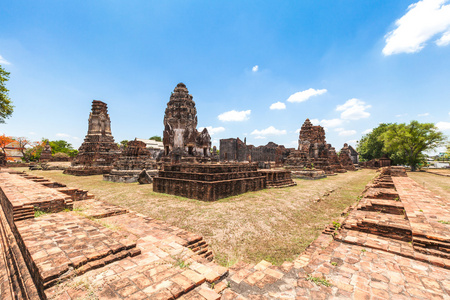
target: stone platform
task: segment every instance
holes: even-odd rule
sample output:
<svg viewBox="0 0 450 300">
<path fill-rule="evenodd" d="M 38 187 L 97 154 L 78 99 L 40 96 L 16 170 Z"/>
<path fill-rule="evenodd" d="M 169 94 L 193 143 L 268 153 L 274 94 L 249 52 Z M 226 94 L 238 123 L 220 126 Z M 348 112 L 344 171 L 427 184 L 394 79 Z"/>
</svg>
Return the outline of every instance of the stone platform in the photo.
<svg viewBox="0 0 450 300">
<path fill-rule="evenodd" d="M 10 228 L 4 216 L 3 203 L 0 212 L 0 257 L 13 259 L 0 261 L 0 288 L 2 299 L 81 299 L 85 298 L 104 299 L 256 299 L 450 299 L 450 260 L 445 257 L 446 247 L 435 248 L 436 244 L 446 242 L 448 227 L 437 227 L 437 224 L 448 226 L 445 222 L 448 215 L 449 200 L 441 198 L 422 188 L 406 177 L 393 177 L 384 175 L 368 185 L 360 202 L 355 204 L 321 234 L 305 251 L 292 261 L 276 267 L 264 260 L 255 265 L 239 262 L 229 269 L 219 266 L 210 260 L 208 245 L 200 236 L 134 212 L 125 212 L 117 207 L 93 199 L 75 202 L 75 211 L 54 213 L 31 219 L 15 221 Z M 118 245 L 136 245 L 125 251 L 137 251 L 111 259 L 104 255 Z M 94 210 L 102 211 L 102 203 L 105 211 L 116 211 L 122 214 L 102 217 L 95 221 L 84 217 L 93 218 Z M 28 251 L 38 271 L 34 273 L 26 254 Z M 40 286 L 32 283 L 43 279 L 47 284 Z M 70 269 L 78 262 L 81 266 Z"/>
<path fill-rule="evenodd" d="M 262 175 L 266 176 L 266 182 L 267 188 L 281 188 L 285 187 L 296 186 L 297 184 L 293 181 L 291 176 L 291 172 L 286 170 L 279 170 L 272 169 L 268 170 L 259 170 L 259 171 Z"/>
<path fill-rule="evenodd" d="M 0 201 L 4 210 L 6 210 L 6 215 L 12 217 L 14 221 L 26 219 L 34 217 L 34 211 L 39 210 L 45 212 L 56 212 L 72 208 L 73 204 L 71 197 L 54 189 L 43 186 L 39 183 L 34 182 L 21 177 L 20 175 L 5 173 L 0 173 L 0 184 L 1 188 L 0 197 Z"/>
<path fill-rule="evenodd" d="M 266 177 L 259 172 L 256 164 L 243 164 L 181 164 L 165 165 L 163 169 L 159 171 L 158 176 L 154 178 L 153 189 L 156 192 L 171 194 L 204 201 L 215 201 L 219 199 L 241 194 L 250 191 L 256 191 L 266 188 Z"/>
</svg>

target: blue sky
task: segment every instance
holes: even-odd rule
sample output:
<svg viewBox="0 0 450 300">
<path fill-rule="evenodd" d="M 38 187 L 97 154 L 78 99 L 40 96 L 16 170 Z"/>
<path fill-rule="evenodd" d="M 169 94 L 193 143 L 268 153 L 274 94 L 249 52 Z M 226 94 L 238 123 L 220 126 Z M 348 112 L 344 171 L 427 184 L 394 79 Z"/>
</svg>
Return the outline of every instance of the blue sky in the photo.
<svg viewBox="0 0 450 300">
<path fill-rule="evenodd" d="M 436 123 L 443 132 L 450 136 L 450 0 L 394 1 L 327 1 L 179 1 L 7 1 L 0 7 L 0 64 L 12 74 L 7 86 L 16 109 L 13 116 L 0 126 L 1 133 L 38 140 L 42 138 L 64 139 L 79 147 L 87 131 L 87 121 L 93 99 L 102 100 L 108 104 L 115 141 L 162 135 L 164 111 L 172 91 L 178 82 L 185 82 L 197 105 L 199 127 L 209 127 L 214 145 L 218 145 L 221 138 L 239 137 L 254 145 L 264 145 L 271 141 L 290 147 L 297 147 L 298 131 L 306 118 L 326 128 L 326 140 L 339 150 L 346 141 L 353 145 L 366 132 L 381 122 L 408 122 L 412 120 Z"/>
</svg>

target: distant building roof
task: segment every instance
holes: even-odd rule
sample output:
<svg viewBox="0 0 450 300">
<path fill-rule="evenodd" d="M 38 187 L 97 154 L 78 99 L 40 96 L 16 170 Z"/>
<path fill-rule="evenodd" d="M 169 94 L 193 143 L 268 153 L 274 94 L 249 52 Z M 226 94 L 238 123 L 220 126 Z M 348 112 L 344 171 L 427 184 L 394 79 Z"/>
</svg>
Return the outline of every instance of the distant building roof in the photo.
<svg viewBox="0 0 450 300">
<path fill-rule="evenodd" d="M 163 142 L 155 141 L 156 140 L 143 139 L 135 138 L 136 141 L 140 141 L 145 143 L 146 144 L 146 148 L 153 149 L 165 150 L 164 149 Z"/>
<path fill-rule="evenodd" d="M 359 154 L 350 144 L 348 147 L 352 153 L 352 155 L 359 155 Z"/>
<path fill-rule="evenodd" d="M 20 144 L 16 141 L 13 141 L 5 146 L 5 150 L 7 158 L 8 157 L 19 158 L 23 157 L 23 153 L 22 155 Z"/>
</svg>

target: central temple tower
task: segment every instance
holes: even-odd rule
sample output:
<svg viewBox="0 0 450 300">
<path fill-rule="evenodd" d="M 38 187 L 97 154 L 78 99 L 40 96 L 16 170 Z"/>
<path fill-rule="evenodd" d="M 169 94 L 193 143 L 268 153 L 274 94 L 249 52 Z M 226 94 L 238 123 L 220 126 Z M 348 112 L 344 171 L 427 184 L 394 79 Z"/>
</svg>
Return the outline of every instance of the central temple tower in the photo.
<svg viewBox="0 0 450 300">
<path fill-rule="evenodd" d="M 193 96 L 189 94 L 185 84 L 179 83 L 175 88 L 171 95 L 165 111 L 163 140 L 165 157 L 170 157 L 176 161 L 178 161 L 182 158 L 192 157 L 190 158 L 210 157 L 211 139 L 206 127 L 201 133 L 197 131 L 197 113 Z"/>
</svg>

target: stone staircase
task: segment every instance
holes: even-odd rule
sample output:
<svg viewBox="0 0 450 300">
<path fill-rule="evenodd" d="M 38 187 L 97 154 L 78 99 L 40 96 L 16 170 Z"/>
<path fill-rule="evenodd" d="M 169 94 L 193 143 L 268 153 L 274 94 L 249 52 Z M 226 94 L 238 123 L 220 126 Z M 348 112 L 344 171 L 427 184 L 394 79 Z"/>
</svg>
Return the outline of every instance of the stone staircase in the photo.
<svg viewBox="0 0 450 300">
<path fill-rule="evenodd" d="M 369 185 L 362 199 L 343 222 L 342 230 L 335 233 L 335 239 L 343 242 L 378 249 L 423 261 L 427 261 L 437 266 L 450 267 L 450 231 L 446 225 L 437 223 L 437 214 L 441 214 L 443 219 L 447 214 L 447 204 L 442 201 L 438 207 L 433 207 L 432 203 L 436 203 L 437 199 L 429 199 L 434 196 L 429 191 L 416 193 L 420 186 L 413 184 L 411 179 L 404 177 L 393 177 L 385 175 L 377 178 Z M 429 210 L 430 216 L 416 205 L 421 202 L 422 209 Z M 402 188 L 402 184 L 407 186 Z M 410 195 L 415 195 L 412 199 Z"/>
</svg>

